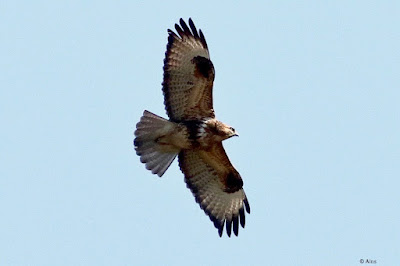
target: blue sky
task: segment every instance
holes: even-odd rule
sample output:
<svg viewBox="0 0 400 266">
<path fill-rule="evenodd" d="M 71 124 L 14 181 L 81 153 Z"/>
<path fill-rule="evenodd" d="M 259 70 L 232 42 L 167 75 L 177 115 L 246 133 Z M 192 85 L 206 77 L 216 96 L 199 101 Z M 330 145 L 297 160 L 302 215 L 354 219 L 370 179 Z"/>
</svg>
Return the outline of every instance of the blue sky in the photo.
<svg viewBox="0 0 400 266">
<path fill-rule="evenodd" d="M 400 34 L 399 1 L 268 1 L 252 2 L 212 1 L 190 2 L 168 1 L 161 3 L 150 1 L 99 1 L 95 4 L 81 1 L 3 1 L 0 5 L 0 116 L 2 125 L 0 163 L 0 265 L 356 265 L 360 265 L 360 259 L 375 259 L 378 265 L 395 265 L 400 260 L 400 208 L 399 204 L 400 148 Z M 132 146 L 133 131 L 144 109 L 166 117 L 161 93 L 162 67 L 168 31 L 181 17 L 187 20 L 190 16 L 205 35 L 216 71 L 214 105 L 219 119 L 235 127 L 241 137 L 227 140 L 224 145 L 233 163 L 241 174 L 252 211 L 238 237 L 219 237 L 211 222 L 195 202 L 175 162 L 161 179 L 150 174 L 139 161 Z"/>
</svg>

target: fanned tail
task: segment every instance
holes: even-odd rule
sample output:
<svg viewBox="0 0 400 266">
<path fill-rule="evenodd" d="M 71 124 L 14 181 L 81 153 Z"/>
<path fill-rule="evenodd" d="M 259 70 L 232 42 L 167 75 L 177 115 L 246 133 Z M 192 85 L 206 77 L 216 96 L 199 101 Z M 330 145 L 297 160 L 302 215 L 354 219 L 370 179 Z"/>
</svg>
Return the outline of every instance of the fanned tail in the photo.
<svg viewBox="0 0 400 266">
<path fill-rule="evenodd" d="M 140 120 L 136 126 L 134 145 L 136 152 L 140 157 L 141 162 L 145 164 L 147 169 L 161 177 L 165 172 L 178 154 L 180 150 L 172 150 L 166 151 L 161 149 L 161 145 L 157 142 L 160 137 L 160 132 L 169 127 L 174 126 L 173 123 L 146 110 L 145 110 Z"/>
</svg>

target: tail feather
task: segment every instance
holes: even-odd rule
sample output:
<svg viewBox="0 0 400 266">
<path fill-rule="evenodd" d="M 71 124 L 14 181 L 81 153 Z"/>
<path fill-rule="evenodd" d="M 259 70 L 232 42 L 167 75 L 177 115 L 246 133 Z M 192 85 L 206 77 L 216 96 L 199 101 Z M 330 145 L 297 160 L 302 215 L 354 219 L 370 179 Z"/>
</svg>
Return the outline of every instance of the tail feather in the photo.
<svg viewBox="0 0 400 266">
<path fill-rule="evenodd" d="M 140 122 L 136 125 L 137 129 L 135 132 L 135 137 L 134 144 L 136 152 L 140 157 L 141 162 L 145 164 L 147 169 L 161 177 L 172 163 L 179 152 L 179 150 L 166 152 L 160 149 L 160 144 L 157 143 L 157 139 L 161 136 L 159 132 L 174 123 L 145 110 L 141 118 Z"/>
</svg>

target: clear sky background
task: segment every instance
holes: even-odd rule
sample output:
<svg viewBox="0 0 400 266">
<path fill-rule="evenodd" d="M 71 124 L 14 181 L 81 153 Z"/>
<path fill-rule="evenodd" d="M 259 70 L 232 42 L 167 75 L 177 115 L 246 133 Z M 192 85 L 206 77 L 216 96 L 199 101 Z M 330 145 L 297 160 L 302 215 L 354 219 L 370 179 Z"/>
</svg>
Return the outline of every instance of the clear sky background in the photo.
<svg viewBox="0 0 400 266">
<path fill-rule="evenodd" d="M 360 260 L 376 260 L 378 265 L 400 265 L 400 106 L 400 1 L 357 1 L 192 1 L 95 1 L 0 1 L 0 144 L 0 265 L 360 265 Z M 205 35 L 216 71 L 214 105 L 219 119 L 235 127 L 241 136 L 225 141 L 225 147 L 233 163 L 241 174 L 252 211 L 238 237 L 219 236 L 209 219 L 194 200 L 175 161 L 162 179 L 153 175 L 139 162 L 132 145 L 134 128 L 144 109 L 166 117 L 161 89 L 163 60 L 167 41 L 167 32 L 181 17 L 187 20 L 190 16 Z"/>
</svg>

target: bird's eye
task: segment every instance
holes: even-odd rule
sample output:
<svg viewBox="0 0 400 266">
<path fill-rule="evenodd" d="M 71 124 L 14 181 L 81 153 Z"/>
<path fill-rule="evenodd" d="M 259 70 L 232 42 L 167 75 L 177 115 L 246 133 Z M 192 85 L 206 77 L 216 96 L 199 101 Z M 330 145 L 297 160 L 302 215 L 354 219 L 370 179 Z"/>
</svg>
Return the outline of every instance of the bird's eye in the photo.
<svg viewBox="0 0 400 266">
<path fill-rule="evenodd" d="M 232 127 L 230 127 L 231 131 L 235 132 L 235 129 Z"/>
</svg>

